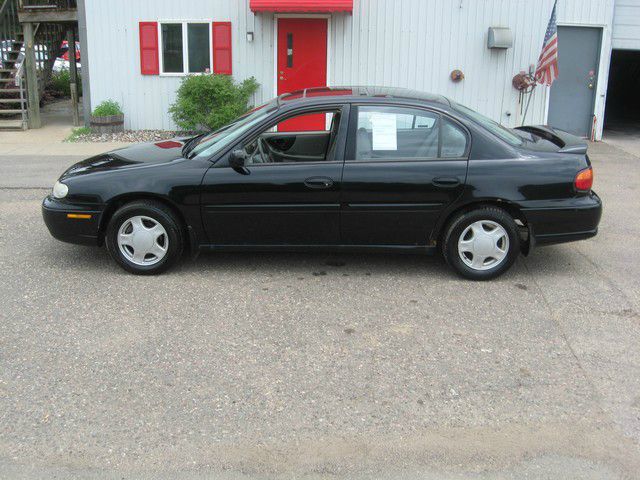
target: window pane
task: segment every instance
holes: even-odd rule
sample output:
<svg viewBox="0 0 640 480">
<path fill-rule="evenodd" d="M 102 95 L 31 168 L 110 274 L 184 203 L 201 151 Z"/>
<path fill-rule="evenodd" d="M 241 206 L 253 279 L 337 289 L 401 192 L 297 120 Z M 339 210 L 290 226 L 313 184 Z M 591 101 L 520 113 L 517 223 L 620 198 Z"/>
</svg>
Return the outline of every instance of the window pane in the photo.
<svg viewBox="0 0 640 480">
<path fill-rule="evenodd" d="M 190 157 L 205 158 L 209 157 L 229 145 L 251 128 L 262 121 L 277 109 L 275 102 L 271 101 L 255 108 L 246 113 L 231 123 L 217 130 L 206 135 L 200 139 L 190 153 Z"/>
<path fill-rule="evenodd" d="M 358 108 L 358 126 L 356 136 L 356 160 L 387 159 L 405 159 L 434 158 L 438 157 L 439 116 L 437 114 L 415 109 L 377 106 L 373 107 L 363 107 Z"/>
<path fill-rule="evenodd" d="M 246 164 L 319 162 L 333 159 L 340 119 L 340 113 L 331 111 L 297 115 L 277 124 L 277 131 L 272 126 L 268 128 L 255 140 L 244 147 L 246 154 Z M 282 125 L 291 125 L 296 124 L 299 128 L 292 130 L 282 129 Z M 330 123 L 330 130 L 325 130 L 324 123 Z M 305 124 L 307 128 L 302 128 Z"/>
<path fill-rule="evenodd" d="M 398 130 L 408 129 L 412 129 L 413 127 L 414 120 L 415 116 L 408 114 L 396 114 L 396 121 Z"/>
<path fill-rule="evenodd" d="M 453 122 L 445 118 L 443 119 L 442 132 L 442 144 L 441 157 L 448 158 L 463 157 L 466 151 L 467 141 L 467 136 L 461 128 Z"/>
<path fill-rule="evenodd" d="M 278 124 L 275 129 L 280 132 L 295 132 L 328 131 L 331 124 L 331 119 L 330 114 L 318 113 L 313 113 L 309 114 L 304 114 L 293 117 Z"/>
<path fill-rule="evenodd" d="M 162 47 L 163 69 L 164 73 L 180 73 L 184 72 L 183 59 L 182 24 L 162 24 Z"/>
<path fill-rule="evenodd" d="M 515 130 L 505 127 L 494 121 L 462 105 L 452 102 L 452 107 L 456 110 L 466 115 L 474 121 L 487 129 L 513 146 L 520 146 L 523 142 Z"/>
<path fill-rule="evenodd" d="M 287 67 L 292 69 L 293 65 L 293 34 L 291 33 L 287 33 Z"/>
<path fill-rule="evenodd" d="M 188 44 L 189 72 L 193 73 L 204 72 L 211 69 L 210 60 L 210 52 L 211 44 L 209 34 L 209 24 L 188 24 Z"/>
</svg>

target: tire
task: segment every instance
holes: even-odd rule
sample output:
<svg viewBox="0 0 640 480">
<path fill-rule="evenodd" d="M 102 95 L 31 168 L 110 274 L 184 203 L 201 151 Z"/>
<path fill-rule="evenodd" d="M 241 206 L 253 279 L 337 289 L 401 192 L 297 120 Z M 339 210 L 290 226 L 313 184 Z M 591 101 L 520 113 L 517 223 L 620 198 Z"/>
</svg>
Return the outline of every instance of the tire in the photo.
<svg viewBox="0 0 640 480">
<path fill-rule="evenodd" d="M 460 275 L 470 280 L 487 280 L 495 278 L 507 271 L 513 264 L 520 252 L 520 239 L 517 226 L 511 216 L 505 211 L 496 207 L 481 207 L 455 216 L 447 226 L 441 245 L 441 251 L 447 263 Z"/>
<path fill-rule="evenodd" d="M 110 255 L 122 268 L 133 274 L 150 275 L 161 273 L 169 268 L 181 257 L 184 246 L 184 239 L 180 221 L 170 209 L 160 202 L 144 200 L 127 203 L 117 210 L 109 221 L 105 236 L 105 242 Z"/>
</svg>

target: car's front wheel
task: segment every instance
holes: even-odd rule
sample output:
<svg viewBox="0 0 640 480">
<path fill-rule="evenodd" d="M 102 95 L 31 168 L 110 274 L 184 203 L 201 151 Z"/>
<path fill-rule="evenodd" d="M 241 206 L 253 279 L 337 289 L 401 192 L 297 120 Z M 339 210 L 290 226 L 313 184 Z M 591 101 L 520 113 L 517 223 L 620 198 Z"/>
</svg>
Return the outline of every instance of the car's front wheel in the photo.
<svg viewBox="0 0 640 480">
<path fill-rule="evenodd" d="M 517 226 L 511 216 L 504 210 L 494 207 L 482 207 L 458 215 L 450 222 L 443 238 L 442 247 L 442 252 L 445 259 L 460 275 L 473 280 L 487 280 L 499 276 L 511 267 L 520 252 L 520 240 Z"/>
<path fill-rule="evenodd" d="M 108 250 L 113 259 L 127 271 L 137 274 L 157 274 L 167 269 L 181 256 L 183 249 L 183 238 L 179 222 L 175 215 L 169 208 L 158 202 L 144 200 L 132 202 L 124 205 L 115 212 L 108 225 L 105 237 L 105 242 Z"/>
</svg>

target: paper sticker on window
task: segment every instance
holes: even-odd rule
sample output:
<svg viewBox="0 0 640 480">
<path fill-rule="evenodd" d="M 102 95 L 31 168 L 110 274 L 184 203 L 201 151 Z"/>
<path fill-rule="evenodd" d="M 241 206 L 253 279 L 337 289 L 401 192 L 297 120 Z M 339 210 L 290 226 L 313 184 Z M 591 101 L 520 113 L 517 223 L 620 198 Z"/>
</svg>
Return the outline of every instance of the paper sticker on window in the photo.
<svg viewBox="0 0 640 480">
<path fill-rule="evenodd" d="M 372 129 L 372 150 L 397 150 L 397 123 L 396 114 L 378 113 L 372 113 L 370 117 Z"/>
</svg>

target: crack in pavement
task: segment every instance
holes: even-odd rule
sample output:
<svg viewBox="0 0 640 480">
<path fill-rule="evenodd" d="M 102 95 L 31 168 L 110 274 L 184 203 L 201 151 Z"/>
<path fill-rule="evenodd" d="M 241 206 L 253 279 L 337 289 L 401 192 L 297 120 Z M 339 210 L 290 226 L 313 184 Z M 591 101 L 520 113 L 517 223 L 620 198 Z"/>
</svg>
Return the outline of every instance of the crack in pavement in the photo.
<svg viewBox="0 0 640 480">
<path fill-rule="evenodd" d="M 562 338 L 580 370 L 585 380 L 595 395 L 597 402 L 596 402 L 602 414 L 606 414 L 603 404 L 603 399 L 600 393 L 592 379 L 588 374 L 583 364 L 578 356 L 569 340 L 567 335 L 558 318 L 556 309 L 554 309 L 540 284 L 530 270 L 526 258 L 523 258 L 523 264 L 528 275 L 538 291 L 544 304 L 549 311 L 552 319 Z"/>
</svg>

